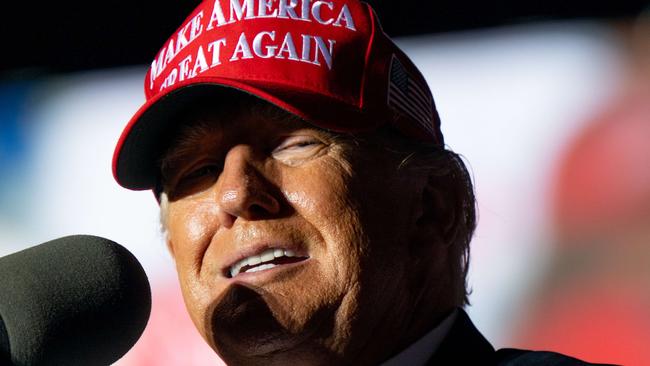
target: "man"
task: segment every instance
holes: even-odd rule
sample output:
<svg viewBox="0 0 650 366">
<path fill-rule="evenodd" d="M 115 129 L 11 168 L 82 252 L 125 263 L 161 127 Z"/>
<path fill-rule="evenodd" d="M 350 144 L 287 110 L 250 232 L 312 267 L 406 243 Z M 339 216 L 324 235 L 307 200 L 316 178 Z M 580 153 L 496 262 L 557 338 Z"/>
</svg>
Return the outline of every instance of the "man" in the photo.
<svg viewBox="0 0 650 366">
<path fill-rule="evenodd" d="M 126 188 L 141 190 L 152 189 L 160 203 L 162 221 L 190 316 L 206 342 L 230 365 L 458 365 L 585 364 L 576 360 L 549 352 L 494 351 L 460 308 L 467 303 L 466 279 L 470 241 L 475 225 L 475 202 L 466 167 L 455 153 L 446 150 L 431 92 L 419 71 L 383 32 L 370 6 L 355 0 L 316 1 L 304 0 L 219 0 L 202 2 L 158 53 L 145 79 L 146 103 L 129 122 L 116 148 L 113 167 L 116 180 Z"/>
</svg>

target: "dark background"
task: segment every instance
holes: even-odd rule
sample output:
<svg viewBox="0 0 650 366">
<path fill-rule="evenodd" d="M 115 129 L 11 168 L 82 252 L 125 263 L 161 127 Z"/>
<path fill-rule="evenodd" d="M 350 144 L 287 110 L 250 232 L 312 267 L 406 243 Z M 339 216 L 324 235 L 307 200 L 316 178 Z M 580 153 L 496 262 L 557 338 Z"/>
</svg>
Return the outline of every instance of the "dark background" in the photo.
<svg viewBox="0 0 650 366">
<path fill-rule="evenodd" d="M 1 16 L 1 32 L 4 42 L 0 68 L 0 78 L 5 80 L 34 78 L 46 74 L 129 65 L 149 64 L 162 44 L 175 30 L 189 13 L 199 2 L 195 0 L 169 2 L 148 0 L 142 1 L 89 2 L 82 3 L 57 1 L 44 3 L 24 2 L 6 5 Z M 647 0 L 604 0 L 579 1 L 545 0 L 485 0 L 474 2 L 447 0 L 414 1 L 410 0 L 371 1 L 388 35 L 395 36 L 455 31 L 490 27 L 534 21 L 581 18 L 596 18 L 608 20 L 633 17 L 641 13 L 649 5 Z"/>
</svg>

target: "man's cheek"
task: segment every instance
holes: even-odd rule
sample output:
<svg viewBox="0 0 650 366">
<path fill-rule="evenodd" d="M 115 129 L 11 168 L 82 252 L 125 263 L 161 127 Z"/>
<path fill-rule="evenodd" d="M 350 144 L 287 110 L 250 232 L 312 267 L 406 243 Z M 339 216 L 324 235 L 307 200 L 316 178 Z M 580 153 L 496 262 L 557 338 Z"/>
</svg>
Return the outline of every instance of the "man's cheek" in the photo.
<svg viewBox="0 0 650 366">
<path fill-rule="evenodd" d="M 329 307 L 337 297 L 337 289 L 331 278 L 322 273 L 322 269 L 315 262 L 309 264 L 313 267 L 300 273 L 300 276 L 284 281 L 280 281 L 270 284 L 264 288 L 264 296 L 278 319 L 289 328 L 300 327 L 305 324 L 318 308 Z"/>
<path fill-rule="evenodd" d="M 313 195 L 303 189 L 298 190 L 286 190 L 282 192 L 291 206 L 299 210 L 308 212 L 313 211 L 316 204 Z"/>
<path fill-rule="evenodd" d="M 184 236 L 184 240 L 195 244 L 204 242 L 209 239 L 218 228 L 218 207 L 214 203 L 206 202 L 197 202 L 182 208 L 176 211 L 175 218 L 180 230 Z"/>
</svg>

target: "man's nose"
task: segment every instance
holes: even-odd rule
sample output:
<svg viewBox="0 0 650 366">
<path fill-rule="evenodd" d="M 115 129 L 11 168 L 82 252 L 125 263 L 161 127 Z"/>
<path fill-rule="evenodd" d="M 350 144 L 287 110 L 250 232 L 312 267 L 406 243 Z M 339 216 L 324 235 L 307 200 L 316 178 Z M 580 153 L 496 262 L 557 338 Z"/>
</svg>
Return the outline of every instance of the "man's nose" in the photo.
<svg viewBox="0 0 650 366">
<path fill-rule="evenodd" d="M 256 158 L 252 149 L 249 145 L 237 145 L 230 149 L 225 157 L 223 169 L 217 184 L 216 200 L 219 206 L 219 219 L 222 226 L 230 229 L 239 217 L 249 221 L 268 218 L 279 213 L 280 209 L 280 200 L 277 196 L 279 191 L 264 175 L 259 169 L 264 167 L 264 161 Z"/>
</svg>

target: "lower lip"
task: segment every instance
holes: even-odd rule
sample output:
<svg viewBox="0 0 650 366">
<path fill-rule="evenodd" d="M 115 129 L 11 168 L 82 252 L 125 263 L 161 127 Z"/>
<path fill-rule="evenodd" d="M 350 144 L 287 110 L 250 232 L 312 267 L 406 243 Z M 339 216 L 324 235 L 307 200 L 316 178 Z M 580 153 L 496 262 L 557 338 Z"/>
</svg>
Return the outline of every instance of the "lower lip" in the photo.
<svg viewBox="0 0 650 366">
<path fill-rule="evenodd" d="M 277 265 L 275 267 L 255 272 L 248 272 L 240 273 L 234 277 L 230 278 L 231 281 L 239 281 L 239 280 L 248 282 L 253 281 L 257 282 L 265 280 L 270 278 L 280 273 L 280 272 L 295 269 L 310 262 L 311 258 L 307 258 L 301 261 L 287 264 L 283 264 Z"/>
</svg>

